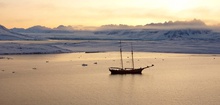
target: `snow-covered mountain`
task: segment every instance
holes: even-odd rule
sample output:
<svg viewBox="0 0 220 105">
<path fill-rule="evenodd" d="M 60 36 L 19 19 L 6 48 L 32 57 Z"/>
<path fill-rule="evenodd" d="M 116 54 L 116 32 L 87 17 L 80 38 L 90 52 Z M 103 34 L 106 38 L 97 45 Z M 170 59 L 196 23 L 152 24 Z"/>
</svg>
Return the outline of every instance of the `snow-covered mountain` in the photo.
<svg viewBox="0 0 220 105">
<path fill-rule="evenodd" d="M 159 52 L 182 53 L 193 53 L 216 54 L 220 53 L 219 47 L 220 43 L 220 32 L 214 30 L 210 28 L 178 28 L 170 29 L 161 28 L 163 29 L 155 28 L 157 29 L 149 28 L 151 29 L 145 28 L 146 29 L 141 28 L 137 28 L 123 29 L 124 28 L 116 29 L 111 29 L 91 31 L 75 31 L 71 33 L 47 33 L 44 31 L 35 31 L 38 30 L 59 30 L 57 29 L 50 29 L 42 26 L 38 26 L 30 28 L 33 32 L 26 33 L 22 32 L 22 34 L 9 30 L 3 26 L 0 25 L 0 40 L 44 40 L 35 43 L 34 41 L 26 41 L 24 44 L 24 41 L 6 42 L 0 42 L 0 54 L 38 54 L 51 53 L 74 52 L 81 52 L 114 51 L 118 51 L 118 40 L 123 40 L 121 41 L 127 40 L 132 41 L 135 47 L 135 51 L 148 52 Z M 124 51 L 129 51 L 130 47 L 125 43 L 123 47 Z M 15 30 L 26 31 L 27 29 L 18 28 Z M 65 28 L 65 26 L 60 26 L 59 29 Z M 66 41 L 68 40 L 80 40 L 78 41 Z M 57 41 L 50 41 L 55 40 Z"/>
<path fill-rule="evenodd" d="M 112 37 L 118 39 L 138 40 L 220 40 L 220 33 L 218 32 L 213 31 L 213 27 L 210 27 L 206 25 L 203 21 L 196 19 L 189 21 L 170 21 L 162 23 L 153 23 L 147 24 L 143 26 L 142 25 L 136 26 L 120 25 L 122 24 L 116 25 L 113 24 L 101 26 L 98 30 L 94 32 L 94 34 L 99 35 L 107 35 L 108 37 Z"/>
<path fill-rule="evenodd" d="M 12 28 L 11 31 L 21 33 L 73 33 L 74 31 L 72 27 L 70 26 L 59 25 L 58 27 L 54 28 L 49 28 L 44 26 L 38 25 L 34 26 L 31 27 L 26 29 L 22 28 Z"/>
<path fill-rule="evenodd" d="M 31 37 L 18 33 L 10 31 L 10 30 L 5 27 L 1 25 L 0 26 L 0 40 L 28 40 L 33 39 Z"/>
<path fill-rule="evenodd" d="M 69 25 L 69 26 L 60 25 L 57 27 L 52 29 L 57 30 L 69 31 L 73 31 L 75 29 L 73 27 Z"/>
<path fill-rule="evenodd" d="M 53 29 L 49 28 L 48 28 L 44 26 L 36 25 L 38 26 L 34 26 L 27 29 L 25 30 L 28 32 L 38 33 L 47 32 Z"/>
<path fill-rule="evenodd" d="M 99 35 L 105 35 L 114 37 L 118 36 L 116 37 L 120 39 L 137 40 L 219 40 L 220 42 L 220 33 L 214 31 L 210 29 L 196 29 L 191 28 L 187 29 L 171 29 L 167 30 L 163 29 L 148 29 L 136 30 L 138 29 L 130 30 L 125 30 L 127 29 L 121 30 L 108 30 L 98 31 L 94 32 L 94 34 Z"/>
<path fill-rule="evenodd" d="M 220 32 L 214 31 L 212 27 L 207 26 L 203 21 L 194 19 L 195 20 L 189 21 L 173 21 L 175 22 L 170 21 L 162 23 L 155 23 L 147 24 L 143 26 L 132 26 L 120 24 L 121 25 L 116 25 L 112 24 L 108 25 L 104 25 L 100 27 L 93 31 L 83 30 L 74 30 L 73 26 L 69 26 L 59 25 L 60 26 L 54 28 L 50 28 L 43 26 L 38 25 L 26 29 L 22 28 L 14 28 L 10 30 L 6 29 L 7 28 L 2 28 L 2 30 L 7 30 L 7 32 L 14 35 L 18 35 L 22 36 L 24 34 L 30 37 L 33 37 L 38 40 L 42 39 L 47 40 L 47 39 L 66 40 L 148 40 L 152 41 L 163 40 L 195 40 L 216 41 L 220 41 Z M 18 34 L 18 33 L 22 33 L 23 34 Z"/>
<path fill-rule="evenodd" d="M 170 30 L 166 32 L 162 35 L 165 35 L 163 36 L 171 40 L 182 40 L 180 39 L 185 40 L 219 40 L 220 42 L 220 33 L 218 33 L 208 29 L 179 29 L 177 30 Z"/>
<path fill-rule="evenodd" d="M 10 31 L 20 33 L 25 33 L 26 30 L 23 28 L 13 28 L 11 29 L 10 30 Z"/>
</svg>

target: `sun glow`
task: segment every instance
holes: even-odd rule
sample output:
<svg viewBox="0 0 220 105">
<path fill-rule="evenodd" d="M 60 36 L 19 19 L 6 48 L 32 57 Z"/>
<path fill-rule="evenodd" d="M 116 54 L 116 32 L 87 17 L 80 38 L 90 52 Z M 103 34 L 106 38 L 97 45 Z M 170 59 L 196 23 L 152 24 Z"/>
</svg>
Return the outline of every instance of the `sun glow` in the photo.
<svg viewBox="0 0 220 105">
<path fill-rule="evenodd" d="M 169 8 L 171 12 L 172 11 L 176 12 L 181 11 L 192 8 L 194 4 L 193 5 L 193 1 L 185 0 L 167 0 L 163 2 L 167 2 L 164 4 L 168 7 L 166 8 Z"/>
</svg>

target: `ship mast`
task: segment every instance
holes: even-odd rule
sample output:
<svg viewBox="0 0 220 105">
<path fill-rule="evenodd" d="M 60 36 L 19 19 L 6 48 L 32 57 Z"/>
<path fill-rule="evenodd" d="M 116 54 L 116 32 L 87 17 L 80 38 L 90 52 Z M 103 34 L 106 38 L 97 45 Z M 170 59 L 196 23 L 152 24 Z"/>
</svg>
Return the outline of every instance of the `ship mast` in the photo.
<svg viewBox="0 0 220 105">
<path fill-rule="evenodd" d="M 122 55 L 122 51 L 121 40 L 120 43 L 120 52 L 121 64 L 122 70 L 123 68 L 123 62 Z"/>
<path fill-rule="evenodd" d="M 132 61 L 132 67 L 134 70 L 134 63 L 133 50 L 133 46 L 131 42 L 131 49 Z"/>
</svg>

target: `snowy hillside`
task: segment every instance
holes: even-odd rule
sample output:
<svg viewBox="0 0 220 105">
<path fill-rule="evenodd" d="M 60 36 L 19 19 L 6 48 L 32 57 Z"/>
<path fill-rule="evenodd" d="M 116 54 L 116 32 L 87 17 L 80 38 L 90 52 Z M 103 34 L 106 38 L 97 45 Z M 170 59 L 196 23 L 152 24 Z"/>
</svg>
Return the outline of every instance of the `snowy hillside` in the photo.
<svg viewBox="0 0 220 105">
<path fill-rule="evenodd" d="M 197 40 L 216 41 L 220 41 L 220 33 L 218 32 L 216 32 L 210 29 L 197 29 L 190 28 L 186 29 L 125 29 L 115 30 L 117 29 L 112 30 L 108 30 L 90 31 L 76 31 L 68 33 L 67 31 L 63 32 L 58 30 L 53 32 L 47 31 L 47 33 L 40 32 L 35 30 L 35 32 L 31 33 L 23 33 L 31 37 L 33 37 L 39 40 L 40 39 L 47 40 L 139 40 L 154 41 L 169 40 L 167 41 L 174 40 Z"/>
<path fill-rule="evenodd" d="M 59 25 L 58 27 L 52 28 L 47 27 L 39 25 L 33 26 L 29 28 L 26 29 L 22 28 L 15 28 L 11 29 L 12 32 L 21 33 L 26 35 L 30 37 L 33 37 L 38 40 L 139 40 L 154 41 L 169 40 L 167 41 L 174 40 L 195 40 L 216 41 L 220 41 L 220 31 L 216 32 L 213 30 L 220 30 L 218 29 L 213 28 L 215 27 L 207 26 L 203 21 L 195 19 L 194 20 L 188 21 L 170 21 L 162 23 L 152 23 L 144 25 L 132 26 L 131 26 L 124 24 L 115 25 L 115 24 L 104 25 L 96 28 L 96 30 L 75 30 L 73 26 L 68 25 L 70 26 Z"/>
<path fill-rule="evenodd" d="M 0 26 L 0 54 L 38 54 L 59 53 L 82 52 L 93 52 L 114 51 L 118 51 L 119 44 L 118 40 L 122 40 L 124 44 L 123 47 L 123 51 L 130 51 L 130 42 L 132 42 L 134 47 L 134 51 L 147 52 L 158 52 L 181 53 L 188 53 L 211 54 L 220 54 L 220 32 L 215 31 L 210 28 L 171 28 L 167 29 L 163 28 L 141 28 L 117 29 L 113 29 L 111 25 L 111 29 L 105 29 L 92 31 L 84 30 L 72 31 L 68 33 L 69 30 L 73 30 L 71 26 L 62 26 L 62 25 L 52 29 L 45 27 L 41 26 L 37 26 L 26 29 L 20 28 L 13 29 L 9 30 L 3 26 Z M 16 33 L 15 30 L 19 31 L 23 34 Z M 124 25 L 119 27 L 125 27 Z M 9 40 L 11 41 L 4 41 Z M 29 30 L 29 32 L 26 31 Z"/>
<path fill-rule="evenodd" d="M 220 42 L 220 33 L 215 32 L 209 29 L 172 29 L 168 30 L 156 29 L 145 29 L 139 30 L 135 29 L 137 30 L 110 30 L 98 31 L 94 32 L 94 34 L 99 35 L 103 35 L 115 37 L 118 37 L 118 39 L 138 40 L 149 40 L 153 41 L 158 40 L 219 40 Z"/>
<path fill-rule="evenodd" d="M 14 32 L 11 31 L 4 27 L 5 26 L 0 25 L 0 40 L 27 40 L 34 39 L 30 37 L 25 35 Z"/>
</svg>

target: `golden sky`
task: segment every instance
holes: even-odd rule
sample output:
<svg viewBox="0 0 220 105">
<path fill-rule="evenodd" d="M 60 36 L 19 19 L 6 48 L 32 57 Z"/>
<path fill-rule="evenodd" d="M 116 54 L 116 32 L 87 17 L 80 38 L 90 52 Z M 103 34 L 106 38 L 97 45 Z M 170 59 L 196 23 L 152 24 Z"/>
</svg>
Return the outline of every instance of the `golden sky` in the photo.
<svg viewBox="0 0 220 105">
<path fill-rule="evenodd" d="M 108 24 L 118 24 L 139 25 L 143 25 L 149 23 L 163 22 L 171 20 L 174 21 L 180 20 L 181 21 L 185 21 L 195 19 L 199 19 L 210 25 L 220 24 L 220 0 L 0 0 L 0 23 L 8 28 L 19 27 L 25 28 L 36 25 L 41 25 L 49 27 L 55 27 L 59 25 L 77 25 L 94 26 L 98 26 Z"/>
</svg>

